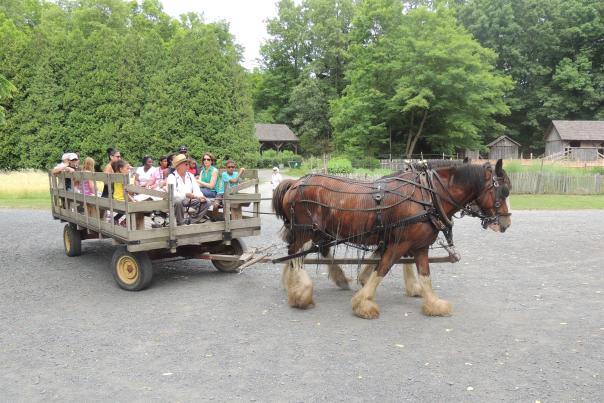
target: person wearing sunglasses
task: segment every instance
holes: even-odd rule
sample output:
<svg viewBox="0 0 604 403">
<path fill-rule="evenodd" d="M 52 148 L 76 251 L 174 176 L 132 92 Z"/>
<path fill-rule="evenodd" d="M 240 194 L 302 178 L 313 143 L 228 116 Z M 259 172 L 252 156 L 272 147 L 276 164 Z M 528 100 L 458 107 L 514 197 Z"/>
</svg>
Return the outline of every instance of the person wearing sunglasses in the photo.
<svg viewBox="0 0 604 403">
<path fill-rule="evenodd" d="M 236 187 L 239 182 L 245 171 L 245 168 L 240 168 L 239 172 L 235 171 L 236 167 L 234 160 L 229 159 L 226 163 L 226 172 L 222 172 L 222 181 L 224 184 L 228 184 L 232 187 Z"/>
<path fill-rule="evenodd" d="M 214 156 L 210 153 L 205 152 L 202 158 L 202 166 L 199 173 L 198 183 L 204 196 L 211 198 L 216 198 L 219 193 L 224 193 L 219 190 L 221 190 L 222 181 L 218 180 L 219 173 L 217 168 L 213 164 L 215 160 Z"/>
</svg>

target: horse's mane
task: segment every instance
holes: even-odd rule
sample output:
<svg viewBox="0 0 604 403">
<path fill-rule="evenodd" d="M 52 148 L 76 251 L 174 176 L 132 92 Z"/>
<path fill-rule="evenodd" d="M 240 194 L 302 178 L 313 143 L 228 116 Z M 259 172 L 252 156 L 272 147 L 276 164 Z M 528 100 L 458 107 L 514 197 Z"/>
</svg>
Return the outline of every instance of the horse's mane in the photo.
<svg viewBox="0 0 604 403">
<path fill-rule="evenodd" d="M 451 167 L 444 167 L 435 170 L 437 171 L 450 169 L 452 174 L 453 184 L 465 187 L 471 187 L 475 194 L 480 194 L 484 188 L 485 176 L 485 167 L 482 165 L 461 164 Z"/>
</svg>

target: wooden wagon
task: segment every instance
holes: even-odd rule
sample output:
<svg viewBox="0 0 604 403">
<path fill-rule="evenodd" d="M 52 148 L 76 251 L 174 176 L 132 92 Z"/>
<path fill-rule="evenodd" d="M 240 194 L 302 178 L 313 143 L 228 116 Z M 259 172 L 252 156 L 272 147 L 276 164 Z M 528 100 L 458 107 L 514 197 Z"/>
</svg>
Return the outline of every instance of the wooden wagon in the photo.
<svg viewBox="0 0 604 403">
<path fill-rule="evenodd" d="M 117 245 L 111 263 L 114 278 L 121 288 L 134 291 L 144 289 L 150 284 L 153 274 L 151 260 L 180 256 L 188 258 L 209 259 L 218 270 L 225 272 L 235 272 L 242 263 L 240 256 L 245 252 L 241 239 L 248 236 L 259 235 L 261 227 L 258 171 L 246 170 L 244 181 L 236 187 L 226 186 L 224 200 L 208 213 L 208 220 L 202 223 L 177 226 L 174 217 L 173 190 L 171 186 L 166 192 L 148 189 L 130 184 L 127 175 L 83 172 L 61 173 L 57 176 L 49 175 L 52 210 L 53 217 L 66 223 L 63 234 L 65 252 L 69 257 L 81 255 L 83 240 L 110 238 Z M 109 197 L 87 196 L 77 191 L 77 186 L 65 186 L 66 181 L 74 183 L 92 179 L 94 185 L 94 194 L 99 195 L 103 184 L 123 183 L 125 191 L 138 195 L 137 199 L 150 199 L 136 202 L 115 200 L 109 191 Z M 125 215 L 125 226 L 117 225 L 112 219 L 108 222 L 104 219 L 107 212 L 110 217 L 119 212 Z M 162 224 L 152 225 L 152 217 L 162 216 Z M 241 206 L 248 206 L 243 211 Z"/>
</svg>

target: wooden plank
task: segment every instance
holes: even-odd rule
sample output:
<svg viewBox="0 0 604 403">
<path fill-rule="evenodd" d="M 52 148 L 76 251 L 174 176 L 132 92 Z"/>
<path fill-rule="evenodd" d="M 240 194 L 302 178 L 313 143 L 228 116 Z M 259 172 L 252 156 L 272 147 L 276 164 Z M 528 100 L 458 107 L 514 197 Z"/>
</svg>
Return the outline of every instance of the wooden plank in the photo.
<svg viewBox="0 0 604 403">
<path fill-rule="evenodd" d="M 235 193 L 225 197 L 225 201 L 227 199 L 231 202 L 258 202 L 262 199 L 260 194 L 248 193 Z"/>
</svg>

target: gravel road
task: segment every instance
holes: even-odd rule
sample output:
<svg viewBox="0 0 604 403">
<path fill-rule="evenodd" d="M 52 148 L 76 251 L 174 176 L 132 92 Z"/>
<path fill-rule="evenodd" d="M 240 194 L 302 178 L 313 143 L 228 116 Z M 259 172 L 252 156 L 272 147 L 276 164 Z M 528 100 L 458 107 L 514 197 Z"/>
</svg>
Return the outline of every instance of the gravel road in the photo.
<svg viewBox="0 0 604 403">
<path fill-rule="evenodd" d="M 404 296 L 401 268 L 396 266 L 378 289 L 377 301 L 381 308 L 381 318 L 371 321 L 359 319 L 351 313 L 350 299 L 353 291 L 340 291 L 327 280 L 324 267 L 309 266 L 308 270 L 315 283 L 316 308 L 306 311 L 290 309 L 280 285 L 280 266 L 259 263 L 240 274 L 220 274 L 206 261 L 155 262 L 152 287 L 142 292 L 124 292 L 114 283 L 109 266 L 114 247 L 110 241 L 85 242 L 81 257 L 69 258 L 63 253 L 61 224 L 46 211 L 0 210 L 0 219 L 6 231 L 0 247 L 0 401 L 18 401 L 388 401 L 603 401 L 604 257 L 602 229 L 604 211 L 514 212 L 512 227 L 504 235 L 482 230 L 477 219 L 465 218 L 456 222 L 454 233 L 461 263 L 432 265 L 435 290 L 454 305 L 453 317 L 429 318 L 420 313 L 421 300 Z M 247 246 L 262 246 L 276 241 L 279 224 L 271 215 L 264 215 L 262 236 L 247 239 Z M 357 266 L 346 266 L 348 275 L 356 275 Z"/>
</svg>

